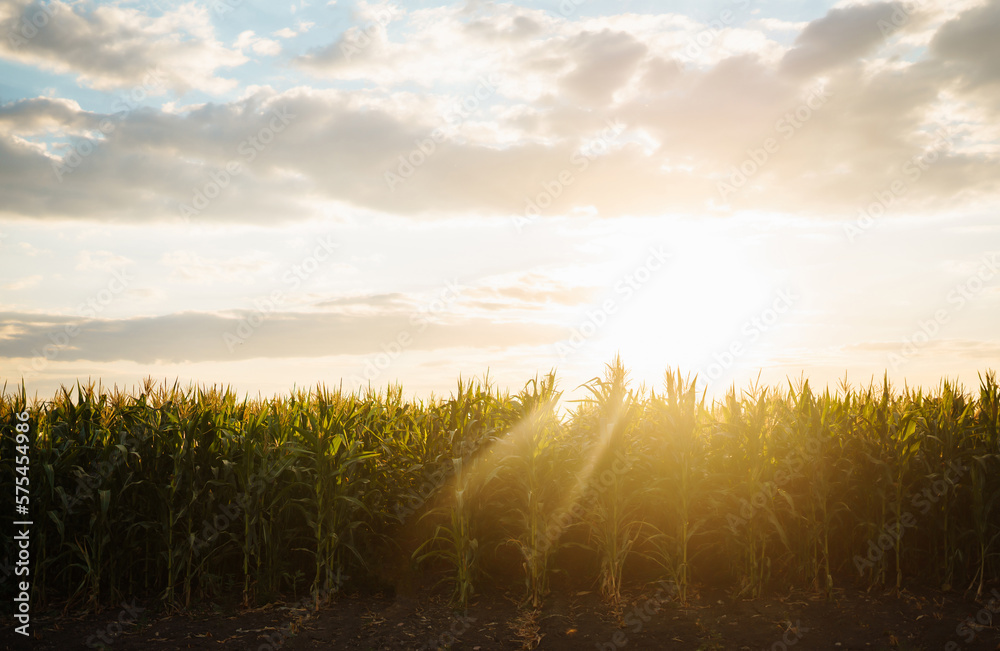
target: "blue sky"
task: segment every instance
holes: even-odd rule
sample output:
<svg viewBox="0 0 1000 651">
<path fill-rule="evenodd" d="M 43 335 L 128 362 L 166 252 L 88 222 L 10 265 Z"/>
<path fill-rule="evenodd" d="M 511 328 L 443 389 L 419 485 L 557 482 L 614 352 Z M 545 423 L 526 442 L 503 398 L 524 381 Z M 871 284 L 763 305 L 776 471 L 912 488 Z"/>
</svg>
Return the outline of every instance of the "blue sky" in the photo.
<svg viewBox="0 0 1000 651">
<path fill-rule="evenodd" d="M 156 2 L 0 2 L 0 351 L 0 380 L 26 383 L 42 397 L 81 378 L 128 386 L 149 375 L 272 393 L 323 382 L 354 387 L 398 382 L 417 395 L 448 393 L 458 375 L 489 375 L 511 388 L 555 367 L 566 390 L 596 375 L 619 352 L 636 380 L 657 388 L 667 366 L 692 372 L 713 396 L 759 377 L 773 384 L 804 375 L 819 383 L 865 383 L 887 371 L 896 381 L 933 386 L 944 376 L 975 384 L 977 371 L 1000 366 L 1000 225 L 997 220 L 1000 89 L 1000 2 L 678 2 L 574 0 L 538 2 Z"/>
</svg>

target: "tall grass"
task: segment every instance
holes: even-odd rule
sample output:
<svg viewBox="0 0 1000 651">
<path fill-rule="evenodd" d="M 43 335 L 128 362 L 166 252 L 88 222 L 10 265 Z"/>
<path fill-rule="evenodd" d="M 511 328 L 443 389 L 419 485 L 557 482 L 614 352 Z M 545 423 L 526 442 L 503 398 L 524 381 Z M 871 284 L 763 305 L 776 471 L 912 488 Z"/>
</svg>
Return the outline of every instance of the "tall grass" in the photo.
<svg viewBox="0 0 1000 651">
<path fill-rule="evenodd" d="M 671 580 L 684 600 L 701 586 L 721 586 L 752 597 L 794 584 L 831 596 L 838 586 L 899 590 L 916 583 L 962 590 L 976 596 L 1000 576 L 1000 390 L 993 372 L 983 374 L 974 393 L 948 381 L 932 391 L 894 389 L 887 380 L 866 387 L 816 391 L 806 382 L 783 389 L 753 386 L 708 405 L 691 379 L 671 370 L 654 390 L 633 387 L 620 360 L 584 387 L 585 397 L 563 412 L 554 374 L 534 379 L 516 394 L 499 391 L 487 380 L 461 381 L 450 397 L 406 401 L 399 387 L 355 393 L 323 387 L 268 399 L 245 399 L 229 389 L 147 383 L 130 393 L 80 383 L 45 401 L 29 401 L 24 388 L 4 389 L 0 402 L 0 503 L 11 512 L 15 415 L 27 408 L 34 436 L 32 456 L 33 594 L 38 602 L 95 609 L 142 594 L 171 608 L 186 608 L 198 600 L 229 595 L 253 605 L 286 593 L 310 592 L 317 605 L 333 586 L 392 588 L 411 558 L 421 576 L 449 583 L 457 605 L 467 605 L 482 589 L 514 589 L 529 607 L 540 607 L 559 573 L 565 585 L 597 588 L 616 606 L 632 581 Z M 12 549 L 12 532 L 1 531 L 4 549 Z"/>
</svg>

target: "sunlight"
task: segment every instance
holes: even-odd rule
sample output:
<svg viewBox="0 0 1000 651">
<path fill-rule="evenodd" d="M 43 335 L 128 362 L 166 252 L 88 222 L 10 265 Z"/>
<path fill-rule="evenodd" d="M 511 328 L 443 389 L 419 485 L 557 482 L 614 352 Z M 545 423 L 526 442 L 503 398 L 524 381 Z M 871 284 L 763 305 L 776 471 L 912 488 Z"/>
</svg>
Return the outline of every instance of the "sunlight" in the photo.
<svg viewBox="0 0 1000 651">
<path fill-rule="evenodd" d="M 713 354 L 728 348 L 740 335 L 740 325 L 752 314 L 760 310 L 774 290 L 771 281 L 762 270 L 761 263 L 750 254 L 746 242 L 738 240 L 717 228 L 687 228 L 680 237 L 663 238 L 669 242 L 670 261 L 666 267 L 654 274 L 630 296 L 621 296 L 621 309 L 595 339 L 593 353 L 597 359 L 607 359 L 619 351 L 632 369 L 636 380 L 659 386 L 664 368 L 680 365 L 683 370 L 696 372 L 712 359 Z"/>
</svg>

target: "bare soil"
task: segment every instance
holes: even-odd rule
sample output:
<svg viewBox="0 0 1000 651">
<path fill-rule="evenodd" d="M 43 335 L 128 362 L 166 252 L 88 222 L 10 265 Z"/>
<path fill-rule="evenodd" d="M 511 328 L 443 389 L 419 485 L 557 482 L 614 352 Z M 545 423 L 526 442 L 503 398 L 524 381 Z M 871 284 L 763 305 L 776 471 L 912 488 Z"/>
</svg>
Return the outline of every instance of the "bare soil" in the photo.
<svg viewBox="0 0 1000 651">
<path fill-rule="evenodd" d="M 869 594 L 848 589 L 836 591 L 830 602 L 822 595 L 796 591 L 758 599 L 737 599 L 726 593 L 694 592 L 684 605 L 650 585 L 630 593 L 618 613 L 591 591 L 568 591 L 552 594 L 538 611 L 520 608 L 514 595 L 497 592 L 476 595 L 465 614 L 449 608 L 447 593 L 420 587 L 408 596 L 394 597 L 385 593 L 344 593 L 314 614 L 293 599 L 254 609 L 211 605 L 183 614 L 110 610 L 95 614 L 68 616 L 55 611 L 34 616 L 32 648 L 44 650 L 107 648 L 117 651 L 210 649 L 359 650 L 442 649 L 483 651 L 517 649 L 657 649 L 724 650 L 834 649 L 838 651 L 888 649 L 950 651 L 1000 648 L 1000 590 L 977 603 L 953 592 L 915 590 L 894 594 Z M 10 642 L 12 625 L 4 621 L 6 648 L 21 648 Z M 119 632 L 118 619 L 126 623 Z"/>
</svg>

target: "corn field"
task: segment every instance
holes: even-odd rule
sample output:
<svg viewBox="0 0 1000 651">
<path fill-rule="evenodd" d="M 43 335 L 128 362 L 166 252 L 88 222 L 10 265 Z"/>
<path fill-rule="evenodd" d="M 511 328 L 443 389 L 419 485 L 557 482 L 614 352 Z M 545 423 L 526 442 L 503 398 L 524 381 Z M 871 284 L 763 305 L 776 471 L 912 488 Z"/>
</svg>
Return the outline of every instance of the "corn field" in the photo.
<svg viewBox="0 0 1000 651">
<path fill-rule="evenodd" d="M 18 412 L 30 412 L 34 598 L 40 603 L 94 609 L 142 594 L 176 610 L 219 595 L 239 596 L 249 606 L 283 595 L 310 596 L 317 605 L 339 586 L 378 590 L 419 581 L 439 581 L 460 607 L 485 587 L 515 591 L 527 607 L 538 607 L 556 585 L 591 585 L 615 606 L 628 586 L 668 579 L 683 600 L 700 586 L 726 587 L 749 598 L 794 585 L 831 596 L 838 585 L 895 591 L 916 583 L 976 594 L 1000 576 L 1000 390 L 992 371 L 982 375 L 975 393 L 945 381 L 933 392 L 894 389 L 888 382 L 816 392 L 806 381 L 780 389 L 752 386 L 710 404 L 696 392 L 694 379 L 669 370 L 660 389 L 634 387 L 620 361 L 615 359 L 576 402 L 564 402 L 553 374 L 531 380 L 517 393 L 499 391 L 487 380 L 461 381 L 448 399 L 406 400 L 399 386 L 353 393 L 321 387 L 271 399 L 243 399 L 228 389 L 147 384 L 131 393 L 77 385 L 44 402 L 27 400 L 24 387 L 5 387 L 0 400 L 2 509 L 13 513 L 13 437 Z M 13 550 L 13 532 L 4 529 L 2 549 Z"/>
</svg>

